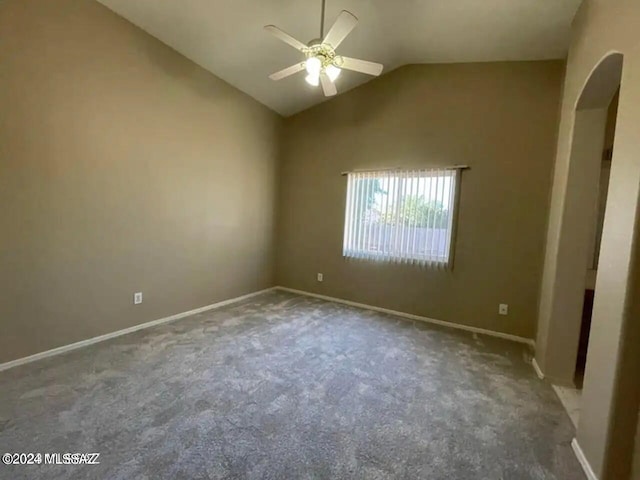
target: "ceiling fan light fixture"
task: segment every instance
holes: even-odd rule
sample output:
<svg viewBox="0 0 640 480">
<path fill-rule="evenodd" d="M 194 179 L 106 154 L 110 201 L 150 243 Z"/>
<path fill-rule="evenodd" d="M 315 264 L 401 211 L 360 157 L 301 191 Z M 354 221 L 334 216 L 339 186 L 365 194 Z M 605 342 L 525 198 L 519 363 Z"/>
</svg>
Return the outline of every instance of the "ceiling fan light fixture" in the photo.
<svg viewBox="0 0 640 480">
<path fill-rule="evenodd" d="M 305 60 L 301 62 L 269 75 L 272 80 L 280 80 L 302 71 L 306 71 L 306 82 L 313 87 L 321 86 L 325 96 L 330 97 L 337 94 L 335 82 L 340 75 L 342 70 L 349 70 L 373 76 L 378 76 L 382 73 L 383 65 L 363 60 L 337 55 L 336 50 L 343 41 L 357 25 L 358 19 L 351 13 L 345 10 L 341 11 L 333 25 L 325 35 L 324 26 L 324 21 L 326 14 L 326 0 L 322 0 L 322 5 L 320 37 L 305 44 L 273 25 L 268 25 L 263 28 L 276 37 L 294 48 L 305 56 Z"/>
<path fill-rule="evenodd" d="M 341 70 L 341 69 L 332 64 L 326 67 L 325 71 L 330 80 L 333 82 L 340 76 Z"/>
<path fill-rule="evenodd" d="M 308 84 L 312 86 L 317 87 L 319 86 L 320 79 L 320 75 L 319 72 L 316 74 L 310 73 L 305 79 Z"/>
<path fill-rule="evenodd" d="M 321 71 L 322 67 L 322 62 L 319 58 L 311 56 L 307 60 L 305 66 L 307 73 L 311 76 L 318 77 Z"/>
</svg>

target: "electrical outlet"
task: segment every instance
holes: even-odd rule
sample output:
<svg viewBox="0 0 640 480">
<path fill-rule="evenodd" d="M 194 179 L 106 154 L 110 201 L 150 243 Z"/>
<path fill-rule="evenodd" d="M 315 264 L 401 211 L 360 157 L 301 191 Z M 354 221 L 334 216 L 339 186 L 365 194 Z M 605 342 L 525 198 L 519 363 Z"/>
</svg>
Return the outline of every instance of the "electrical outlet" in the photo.
<svg viewBox="0 0 640 480">
<path fill-rule="evenodd" d="M 319 282 L 323 282 L 323 274 L 321 273 L 317 273 L 317 281 Z"/>
<path fill-rule="evenodd" d="M 143 300 L 142 293 L 143 292 L 136 292 L 138 293 L 134 293 L 134 298 L 133 300 L 135 305 L 141 304 Z"/>
<path fill-rule="evenodd" d="M 501 315 L 508 315 L 508 304 L 500 304 L 499 307 L 498 313 Z"/>
</svg>

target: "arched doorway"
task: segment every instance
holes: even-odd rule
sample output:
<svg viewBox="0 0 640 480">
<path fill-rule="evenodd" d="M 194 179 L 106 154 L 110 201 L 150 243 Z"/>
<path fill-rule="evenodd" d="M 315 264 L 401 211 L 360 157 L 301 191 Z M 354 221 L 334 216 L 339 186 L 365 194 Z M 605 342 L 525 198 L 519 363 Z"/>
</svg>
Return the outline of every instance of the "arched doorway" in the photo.
<svg viewBox="0 0 640 480">
<path fill-rule="evenodd" d="M 572 347 L 567 353 L 567 362 L 573 360 L 573 347 L 577 336 L 578 344 L 575 353 L 576 358 L 572 379 L 577 389 L 581 391 L 586 367 L 586 361 L 600 250 L 613 155 L 620 86 L 624 57 L 616 52 L 604 58 L 592 72 L 576 104 L 571 158 L 573 170 L 573 186 L 576 190 L 571 197 L 572 203 L 567 203 L 565 213 L 572 216 L 566 220 L 565 228 L 574 228 L 573 236 L 582 235 L 586 239 L 586 265 L 581 271 L 578 265 L 572 263 L 574 288 L 565 293 L 564 301 L 571 301 L 568 292 L 581 297 L 573 299 L 573 309 L 580 303 L 581 321 L 579 328 L 575 322 L 568 322 L 567 334 L 573 337 L 568 344 Z M 572 244 L 576 262 L 583 251 L 585 244 L 578 242 Z"/>
<path fill-rule="evenodd" d="M 560 215 L 549 232 L 540 310 L 540 325 L 536 358 L 543 372 L 553 384 L 573 384 L 581 327 L 581 316 L 587 282 L 593 231 L 597 223 L 598 185 L 601 176 L 608 108 L 617 91 L 620 95 L 620 111 L 618 127 L 619 149 L 615 145 L 611 163 L 611 179 L 602 229 L 602 249 L 598 265 L 595 286 L 594 313 L 587 358 L 583 398 L 574 449 L 599 479 L 627 478 L 640 397 L 640 348 L 640 322 L 629 320 L 640 311 L 640 272 L 637 222 L 640 163 L 628 140 L 633 134 L 629 113 L 633 110 L 631 90 L 622 79 L 629 80 L 628 72 L 623 70 L 623 54 L 612 53 L 605 56 L 593 69 L 575 102 L 569 144 L 563 149 L 569 160 L 565 171 L 554 185 L 554 197 L 560 200 Z"/>
<path fill-rule="evenodd" d="M 604 58 L 593 70 L 576 102 L 568 176 L 563 199 L 562 221 L 551 271 L 545 272 L 549 277 L 547 281 L 550 292 L 545 304 L 541 304 L 541 316 L 544 309 L 549 317 L 548 330 L 538 334 L 546 336 L 544 342 L 546 348 L 544 352 L 537 352 L 537 358 L 549 380 L 555 384 L 573 387 L 580 341 L 585 294 L 589 281 L 589 270 L 598 269 L 593 264 L 594 237 L 596 232 L 600 177 L 602 173 L 602 164 L 605 147 L 605 134 L 610 104 L 620 86 L 624 56 L 614 53 Z"/>
</svg>

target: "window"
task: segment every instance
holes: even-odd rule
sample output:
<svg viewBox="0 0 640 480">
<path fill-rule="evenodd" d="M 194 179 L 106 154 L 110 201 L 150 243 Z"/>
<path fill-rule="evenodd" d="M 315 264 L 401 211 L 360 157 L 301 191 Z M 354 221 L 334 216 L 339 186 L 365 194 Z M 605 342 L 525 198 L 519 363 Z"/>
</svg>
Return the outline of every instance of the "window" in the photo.
<svg viewBox="0 0 640 480">
<path fill-rule="evenodd" d="M 450 267 L 452 255 L 451 248 L 455 215 L 456 192 L 460 169 L 440 169 L 436 170 L 398 170 L 348 173 L 348 180 L 343 250 L 345 257 L 397 262 L 439 267 Z"/>
</svg>

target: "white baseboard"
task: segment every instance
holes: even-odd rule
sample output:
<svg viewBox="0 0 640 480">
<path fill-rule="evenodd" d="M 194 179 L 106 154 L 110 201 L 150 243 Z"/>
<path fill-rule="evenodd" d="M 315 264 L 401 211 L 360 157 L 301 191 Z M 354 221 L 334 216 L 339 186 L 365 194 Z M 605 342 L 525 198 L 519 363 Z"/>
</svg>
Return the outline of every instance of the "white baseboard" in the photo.
<svg viewBox="0 0 640 480">
<path fill-rule="evenodd" d="M 535 348 L 534 340 L 500 332 L 493 331 L 476 327 L 462 325 L 398 311 L 337 298 L 289 288 L 287 287 L 277 286 L 219 302 L 195 309 L 141 324 L 99 336 L 91 338 L 0 364 L 0 371 L 6 370 L 15 367 L 87 346 L 158 325 L 166 323 L 241 301 L 276 289 L 302 295 L 309 296 L 369 310 L 376 311 L 410 319 L 447 327 L 500 338 L 526 344 Z"/>
<path fill-rule="evenodd" d="M 234 303 L 274 290 L 275 286 L 270 288 L 229 299 L 181 313 L 140 324 L 131 327 L 66 345 L 39 353 L 0 364 L 0 371 L 6 370 L 11 368 L 81 348 L 100 342 L 148 328 L 173 321 L 218 308 Z"/>
<path fill-rule="evenodd" d="M 525 344 L 535 348 L 535 340 L 485 329 L 476 327 L 468 326 L 421 316 L 370 305 L 343 299 L 314 293 L 290 288 L 281 286 L 277 286 L 275 289 L 301 295 L 309 296 L 325 300 L 344 304 L 359 308 L 385 313 L 405 318 L 470 332 L 491 336 Z"/>
<path fill-rule="evenodd" d="M 589 480 L 598 480 L 598 478 L 593 471 L 580 446 L 576 438 L 573 438 L 571 445 L 575 455 L 588 479 Z"/>
<path fill-rule="evenodd" d="M 545 377 L 538 364 L 534 356 L 532 359 L 532 366 L 538 376 L 542 381 Z"/>
</svg>

